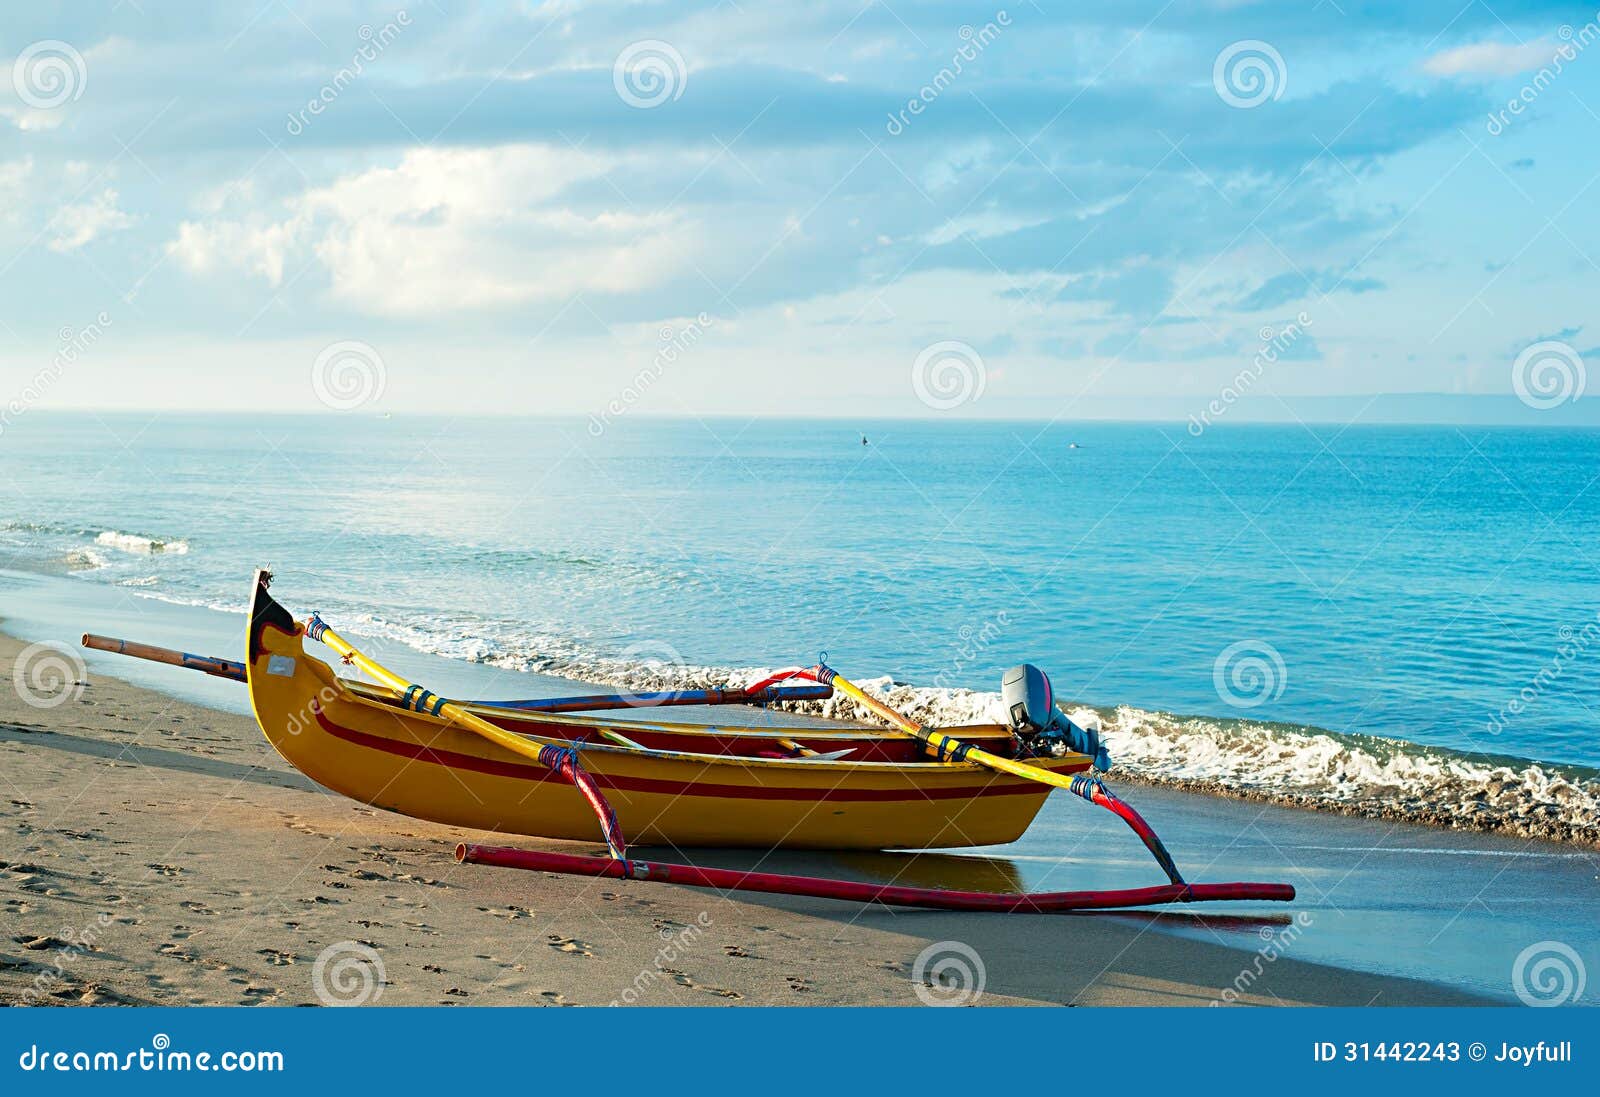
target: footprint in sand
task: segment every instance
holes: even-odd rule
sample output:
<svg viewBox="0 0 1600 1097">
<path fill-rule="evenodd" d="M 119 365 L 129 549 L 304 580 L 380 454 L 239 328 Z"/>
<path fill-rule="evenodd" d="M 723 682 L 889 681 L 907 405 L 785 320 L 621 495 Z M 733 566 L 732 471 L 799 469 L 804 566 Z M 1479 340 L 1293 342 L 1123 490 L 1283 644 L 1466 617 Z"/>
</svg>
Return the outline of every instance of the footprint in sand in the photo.
<svg viewBox="0 0 1600 1097">
<path fill-rule="evenodd" d="M 159 875 L 171 877 L 181 874 L 184 870 L 179 867 L 162 863 L 151 863 L 146 866 L 150 871 Z"/>
<path fill-rule="evenodd" d="M 23 934 L 13 937 L 14 941 L 29 951 L 38 951 L 66 949 L 73 947 L 68 942 L 54 936 L 35 936 L 27 934 Z M 91 944 L 90 951 L 94 950 Z"/>
<path fill-rule="evenodd" d="M 426 964 L 422 966 L 422 971 L 436 974 L 440 974 L 444 973 L 445 969 L 439 965 L 431 964 Z"/>
<path fill-rule="evenodd" d="M 215 910 L 198 901 L 190 900 L 186 900 L 180 903 L 182 908 L 192 913 L 207 916 L 215 915 Z"/>
<path fill-rule="evenodd" d="M 726 956 L 737 958 L 761 958 L 755 956 L 743 947 L 737 945 L 723 946 L 723 951 Z"/>
<path fill-rule="evenodd" d="M 258 954 L 264 957 L 275 966 L 286 966 L 296 963 L 296 957 L 289 953 L 279 950 L 268 948 L 258 949 Z"/>
<path fill-rule="evenodd" d="M 812 991 L 811 980 L 794 976 L 786 976 L 785 978 L 791 990 L 798 993 L 804 993 Z"/>
<path fill-rule="evenodd" d="M 545 1004 L 556 1006 L 569 1006 L 573 1004 L 561 993 L 547 990 L 539 992 L 539 998 L 543 1000 Z"/>
<path fill-rule="evenodd" d="M 547 936 L 547 941 L 550 947 L 558 951 L 591 957 L 595 955 L 590 945 L 575 939 L 562 937 L 558 935 L 552 934 Z"/>
<path fill-rule="evenodd" d="M 477 908 L 482 912 L 488 913 L 495 917 L 503 918 L 509 921 L 513 921 L 524 918 L 531 918 L 534 914 L 527 909 L 516 905 L 509 905 L 504 909 L 484 907 Z"/>
</svg>

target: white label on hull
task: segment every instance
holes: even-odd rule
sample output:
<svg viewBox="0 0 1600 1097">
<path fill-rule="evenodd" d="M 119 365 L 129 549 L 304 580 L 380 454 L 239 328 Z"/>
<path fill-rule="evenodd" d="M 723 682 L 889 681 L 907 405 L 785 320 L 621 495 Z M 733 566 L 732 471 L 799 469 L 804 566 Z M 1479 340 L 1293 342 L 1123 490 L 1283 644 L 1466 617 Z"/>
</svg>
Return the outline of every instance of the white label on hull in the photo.
<svg viewBox="0 0 1600 1097">
<path fill-rule="evenodd" d="M 294 676 L 297 662 L 291 657 L 271 655 L 268 662 L 267 672 L 272 675 L 288 677 Z"/>
</svg>

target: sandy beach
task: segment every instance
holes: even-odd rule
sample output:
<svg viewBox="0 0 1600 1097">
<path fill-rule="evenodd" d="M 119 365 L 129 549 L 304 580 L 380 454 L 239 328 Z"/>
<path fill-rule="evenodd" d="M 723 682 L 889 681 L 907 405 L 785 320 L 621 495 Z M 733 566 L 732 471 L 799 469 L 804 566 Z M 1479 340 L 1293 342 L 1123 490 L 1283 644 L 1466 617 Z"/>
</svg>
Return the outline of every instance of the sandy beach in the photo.
<svg viewBox="0 0 1600 1097">
<path fill-rule="evenodd" d="M 859 908 L 842 903 L 768 897 L 753 901 L 661 884 L 588 880 L 456 865 L 452 848 L 468 834 L 374 810 L 318 788 L 275 756 L 250 719 L 181 701 L 97 673 L 54 708 L 33 707 L 8 688 L 0 701 L 5 849 L 0 881 L 7 931 L 0 948 L 0 999 L 13 1004 L 313 1004 L 341 993 L 378 1004 L 577 1005 L 758 1005 L 919 1004 L 916 958 L 935 942 L 962 942 L 980 955 L 985 977 L 973 1004 L 1205 1005 L 1222 1000 L 1258 1004 L 1477 1004 L 1489 999 L 1424 981 L 1347 970 L 1225 945 L 1193 931 L 1169 932 L 1163 916 L 978 916 Z M 1294 909 L 1262 922 L 1261 939 L 1294 932 Z M 9 683 L 20 641 L 0 636 L 0 678 Z M 782 869 L 805 872 L 806 858 L 789 856 Z M 706 855 L 717 863 L 739 864 L 738 856 Z M 1229 991 L 1249 968 L 1246 991 Z"/>
</svg>

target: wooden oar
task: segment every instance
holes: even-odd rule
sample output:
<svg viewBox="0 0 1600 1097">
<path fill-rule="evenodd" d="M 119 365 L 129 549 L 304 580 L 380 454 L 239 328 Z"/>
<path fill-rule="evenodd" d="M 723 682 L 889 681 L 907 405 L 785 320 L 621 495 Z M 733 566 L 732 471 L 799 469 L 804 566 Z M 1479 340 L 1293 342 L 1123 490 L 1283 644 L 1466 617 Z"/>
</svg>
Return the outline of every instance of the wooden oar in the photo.
<svg viewBox="0 0 1600 1097">
<path fill-rule="evenodd" d="M 201 671 L 208 674 L 240 682 L 246 682 L 245 666 L 241 663 L 214 657 L 200 656 L 143 643 L 85 633 L 80 642 L 87 648 L 107 651 L 170 665 Z"/>
<path fill-rule="evenodd" d="M 579 764 L 577 751 L 571 747 L 508 731 L 492 724 L 461 706 L 397 675 L 362 653 L 313 614 L 306 624 L 306 635 L 327 645 L 348 663 L 356 666 L 400 695 L 403 704 L 417 712 L 437 716 L 476 734 L 502 748 L 532 760 L 572 783 L 588 801 L 595 812 L 611 856 L 626 865 L 626 846 L 614 812 L 591 777 Z"/>
<path fill-rule="evenodd" d="M 923 743 L 926 750 L 941 760 L 967 762 L 1069 791 L 1118 815 L 1139 836 L 1174 885 L 1185 885 L 1184 880 L 1169 852 L 1154 831 L 1131 806 L 1110 792 L 1098 778 L 1081 775 L 1065 776 L 1039 767 L 991 753 L 939 730 L 923 726 L 865 691 L 824 664 L 811 668 L 797 668 L 774 675 L 750 688 L 764 688 L 778 681 L 799 677 L 828 685 L 869 709 L 902 733 Z"/>
</svg>

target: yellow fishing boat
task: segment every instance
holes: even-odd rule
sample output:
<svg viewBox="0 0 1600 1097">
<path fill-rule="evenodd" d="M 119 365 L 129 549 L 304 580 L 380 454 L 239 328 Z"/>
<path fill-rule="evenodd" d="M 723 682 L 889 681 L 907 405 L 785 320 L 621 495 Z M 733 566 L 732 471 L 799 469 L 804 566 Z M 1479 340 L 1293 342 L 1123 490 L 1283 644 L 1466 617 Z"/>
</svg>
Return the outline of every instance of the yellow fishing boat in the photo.
<svg viewBox="0 0 1600 1097">
<path fill-rule="evenodd" d="M 726 728 L 517 711 L 474 705 L 469 710 L 527 745 L 521 752 L 492 741 L 445 714 L 407 706 L 401 694 L 358 689 L 306 649 L 308 632 L 258 582 L 252 610 L 246 674 L 254 713 L 269 742 L 291 764 L 320 784 L 354 799 L 402 814 L 476 829 L 561 839 L 600 840 L 605 835 L 582 791 L 530 756 L 545 745 L 579 747 L 583 764 L 633 844 L 860 849 L 959 847 L 1008 843 L 1023 834 L 1049 795 L 1050 787 L 969 762 L 932 759 L 904 735 L 860 729 Z M 1006 754 L 1015 749 L 1009 728 L 991 725 L 950 730 L 954 735 Z M 1094 759 L 1081 753 L 1034 762 L 1064 776 L 1088 770 Z"/>
</svg>

